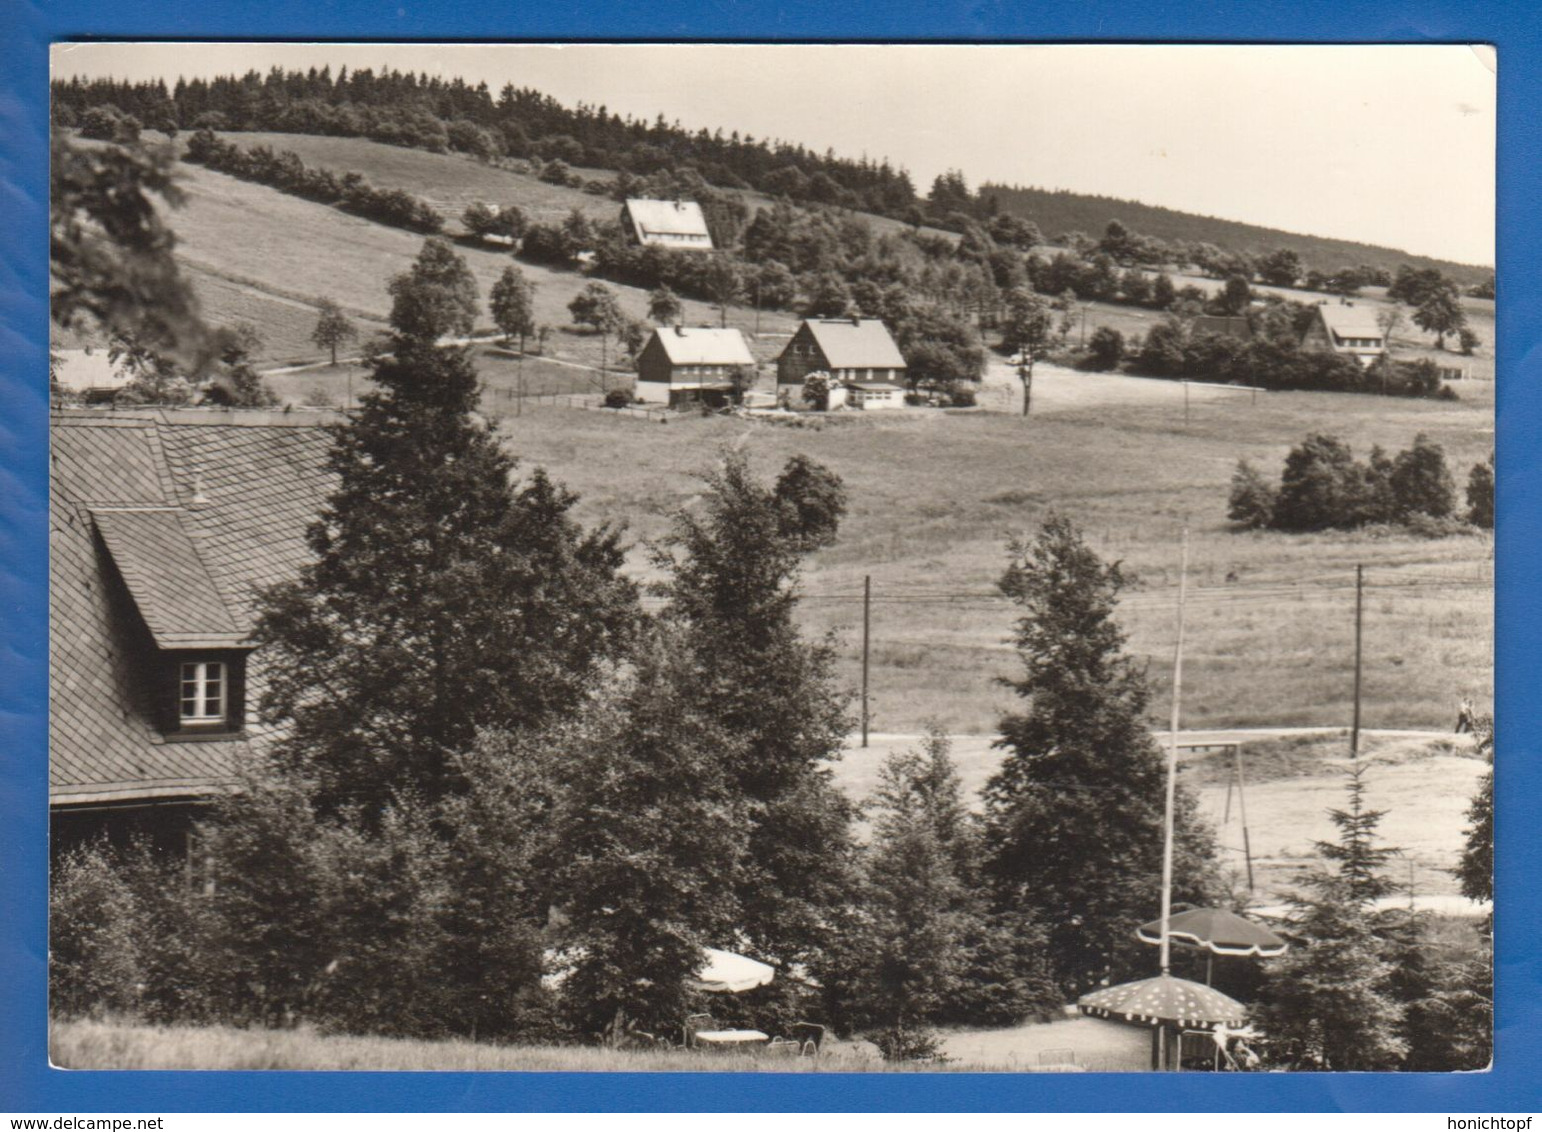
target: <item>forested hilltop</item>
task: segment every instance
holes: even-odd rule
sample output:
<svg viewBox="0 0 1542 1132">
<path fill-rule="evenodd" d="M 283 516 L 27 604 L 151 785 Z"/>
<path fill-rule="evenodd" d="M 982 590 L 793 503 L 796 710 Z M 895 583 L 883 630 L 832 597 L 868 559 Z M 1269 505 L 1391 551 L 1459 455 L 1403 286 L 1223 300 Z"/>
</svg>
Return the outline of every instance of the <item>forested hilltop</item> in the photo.
<svg viewBox="0 0 1542 1132">
<path fill-rule="evenodd" d="M 1407 254 L 1395 249 L 1292 233 L 1101 196 L 988 184 L 970 193 L 960 173 L 941 174 L 923 197 L 906 171 L 883 160 L 845 158 L 788 141 L 683 127 L 660 116 L 650 121 L 581 103 L 571 108 L 540 92 L 508 83 L 495 95 L 486 84 L 399 71 L 323 67 L 302 72 L 278 69 L 205 79 L 128 83 L 109 79 L 56 81 L 51 85 L 56 125 L 76 125 L 93 107 L 112 106 L 148 128 L 172 133 L 197 128 L 357 137 L 437 152 L 462 152 L 483 158 L 524 158 L 647 176 L 692 171 L 717 188 L 757 191 L 801 204 L 835 206 L 963 231 L 966 219 L 987 220 L 998 212 L 1033 222 L 1046 241 L 1060 243 L 1080 232 L 1098 234 L 1113 219 L 1168 245 L 1216 245 L 1234 256 L 1253 257 L 1280 247 L 1296 251 L 1306 268 L 1328 273 L 1352 262 L 1393 271 L 1401 264 L 1438 269 L 1466 287 L 1482 283 L 1490 269 Z"/>
<path fill-rule="evenodd" d="M 1110 218 L 1117 218 L 1129 227 L 1172 244 L 1209 243 L 1235 254 L 1256 258 L 1280 247 L 1294 251 L 1310 267 L 1327 270 L 1341 263 L 1365 264 L 1395 273 L 1402 263 L 1421 269 L 1436 269 L 1465 286 L 1477 285 L 1492 274 L 1493 269 L 1417 255 L 1377 245 L 1297 233 L 1171 209 L 1118 198 L 1031 187 L 986 183 L 981 185 L 977 196 L 1002 213 L 1034 220 L 1045 234 L 1080 232 L 1100 235 Z"/>
</svg>

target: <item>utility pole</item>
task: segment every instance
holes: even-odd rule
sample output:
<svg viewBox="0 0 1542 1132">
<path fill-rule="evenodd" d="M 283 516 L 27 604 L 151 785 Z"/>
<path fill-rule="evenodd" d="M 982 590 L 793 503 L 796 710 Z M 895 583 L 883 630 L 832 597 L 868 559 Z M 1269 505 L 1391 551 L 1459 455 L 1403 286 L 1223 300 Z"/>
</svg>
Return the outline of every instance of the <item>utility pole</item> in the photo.
<svg viewBox="0 0 1542 1132">
<path fill-rule="evenodd" d="M 1174 657 L 1173 682 L 1164 820 L 1164 847 L 1162 869 L 1160 966 L 1162 975 L 1169 975 L 1171 947 L 1170 930 L 1177 761 L 1181 700 L 1182 659 L 1184 639 L 1186 596 L 1186 577 L 1188 561 L 1188 530 L 1185 524 L 1182 536 L 1177 632 Z"/>
<path fill-rule="evenodd" d="M 1350 754 L 1351 760 L 1357 759 L 1361 724 L 1362 647 L 1363 597 L 1363 564 L 1357 564 L 1356 572 L 1355 627 L 1354 689 L 1352 726 L 1350 744 Z"/>
<path fill-rule="evenodd" d="M 861 746 L 865 749 L 869 744 L 869 679 L 871 580 L 870 575 L 864 575 L 863 609 L 862 686 L 862 735 Z"/>
<path fill-rule="evenodd" d="M 521 348 L 517 361 L 517 386 L 516 417 L 521 417 L 525 392 L 523 373 L 524 352 Z"/>
<path fill-rule="evenodd" d="M 1185 428 L 1189 427 L 1190 419 L 1190 398 L 1189 383 L 1187 379 L 1182 382 L 1184 397 L 1184 420 Z"/>
</svg>

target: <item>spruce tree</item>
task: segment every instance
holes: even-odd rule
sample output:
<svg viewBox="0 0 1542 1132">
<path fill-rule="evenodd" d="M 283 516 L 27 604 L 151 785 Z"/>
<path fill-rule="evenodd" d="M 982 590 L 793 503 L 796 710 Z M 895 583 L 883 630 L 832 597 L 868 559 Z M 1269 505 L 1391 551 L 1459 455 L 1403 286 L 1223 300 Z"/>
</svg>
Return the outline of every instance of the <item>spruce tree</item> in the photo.
<svg viewBox="0 0 1542 1132">
<path fill-rule="evenodd" d="M 1004 716 L 997 744 L 1007 755 L 985 789 L 984 867 L 1000 911 L 1045 927 L 1047 956 L 1062 986 L 1070 992 L 1082 991 L 1109 974 L 1145 973 L 1151 957 L 1134 940 L 1133 930 L 1160 908 L 1166 762 L 1145 717 L 1151 695 L 1142 670 L 1124 650 L 1126 636 L 1112 616 L 1127 577 L 1118 563 L 1103 563 L 1068 518 L 1051 513 L 1032 542 L 1014 540 L 1000 588 L 1021 610 L 1013 638 L 1023 668 L 1018 676 L 1002 681 L 1024 701 L 1024 709 Z M 1175 811 L 1174 900 L 1205 904 L 1216 892 L 1213 837 L 1196 813 L 1194 798 L 1179 784 Z"/>
<path fill-rule="evenodd" d="M 1384 812 L 1364 808 L 1364 767 L 1356 762 L 1346 778 L 1347 807 L 1328 811 L 1340 834 L 1335 841 L 1316 843 L 1323 866 L 1306 878 L 1306 892 L 1292 895 L 1291 951 L 1269 964 L 1257 1016 L 1267 1039 L 1270 1062 L 1286 1068 L 1345 1071 L 1398 1069 L 1409 1050 L 1403 1032 L 1406 1011 L 1394 984 L 1397 925 L 1376 913 L 1373 902 L 1395 890 L 1383 869 L 1395 851 L 1381 844 L 1375 835 Z"/>
<path fill-rule="evenodd" d="M 849 722 L 846 695 L 834 683 L 835 653 L 830 641 L 805 641 L 794 620 L 801 560 L 815 546 L 833 536 L 833 513 L 828 506 L 809 508 L 810 496 L 783 497 L 755 480 L 743 455 L 729 452 L 719 470 L 706 476 L 706 490 L 697 505 L 680 513 L 657 562 L 671 577 L 661 588 L 668 601 L 664 616 L 682 627 L 684 641 L 696 658 L 699 674 L 693 686 L 694 700 L 732 741 L 723 759 L 737 791 L 750 805 L 742 840 L 748 864 L 739 890 L 743 931 L 751 951 L 771 961 L 789 962 L 807 957 L 827 932 L 829 910 L 843 902 L 849 855 L 851 807 L 832 780 L 828 762 L 840 757 Z M 795 480 L 832 486 L 822 469 L 810 465 Z"/>
<path fill-rule="evenodd" d="M 478 378 L 464 350 L 435 347 L 415 314 L 397 328 L 391 353 L 375 360 L 375 390 L 349 422 L 335 427 L 328 467 L 337 485 L 307 536 L 312 558 L 295 580 L 264 592 L 256 635 L 264 645 L 268 679 L 261 706 L 268 721 L 288 725 L 279 749 L 287 765 L 305 771 L 327 809 L 354 802 L 368 816 L 408 789 L 431 804 L 465 786 L 455 761 L 483 727 L 513 731 L 540 727 L 578 708 L 601 665 L 624 646 L 636 618 L 635 587 L 619 574 L 624 552 L 616 531 L 583 531 L 569 514 L 577 498 L 537 471 L 521 482 L 491 427 L 476 414 Z M 443 284 L 428 282 L 421 302 L 407 282 L 398 291 L 398 304 L 415 313 L 436 307 Z"/>
</svg>

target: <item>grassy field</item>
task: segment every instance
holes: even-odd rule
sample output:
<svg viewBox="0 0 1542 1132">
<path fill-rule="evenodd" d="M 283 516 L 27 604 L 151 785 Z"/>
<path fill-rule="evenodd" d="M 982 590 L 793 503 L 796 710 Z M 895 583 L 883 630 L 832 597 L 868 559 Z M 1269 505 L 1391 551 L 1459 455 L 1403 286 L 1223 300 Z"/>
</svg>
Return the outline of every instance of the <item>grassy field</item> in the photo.
<svg viewBox="0 0 1542 1132">
<path fill-rule="evenodd" d="M 303 1030 L 245 1030 L 226 1027 L 158 1027 L 122 1022 L 54 1021 L 50 1028 L 50 1062 L 69 1069 L 390 1071 L 609 1072 L 877 1072 L 978 1071 L 1013 1067 L 1008 1060 L 955 1061 L 926 1065 L 890 1065 L 882 1061 L 873 1047 L 863 1042 L 829 1042 L 819 1057 L 797 1057 L 691 1051 L 615 1051 L 590 1047 L 498 1046 L 459 1040 L 423 1041 L 370 1037 L 326 1036 Z"/>
<path fill-rule="evenodd" d="M 1036 415 L 912 413 L 853 415 L 813 429 L 719 418 L 681 418 L 667 425 L 548 409 L 502 423 L 511 450 L 580 490 L 584 518 L 626 521 L 638 542 L 664 534 L 670 514 L 698 494 L 697 476 L 726 444 L 742 445 L 767 477 L 797 451 L 829 464 L 845 479 L 851 503 L 838 545 L 815 556 L 806 572 L 803 617 L 810 631 L 836 631 L 847 686 L 858 685 L 862 578 L 873 577 L 871 680 L 874 730 L 915 731 L 932 718 L 952 732 L 988 733 L 1009 697 L 993 680 L 1012 671 L 1011 607 L 994 594 L 1008 535 L 1032 529 L 1051 506 L 1070 512 L 1102 555 L 1122 560 L 1140 580 L 1119 609 L 1134 652 L 1151 663 L 1154 719 L 1166 714 L 1181 527 L 1190 525 L 1190 600 L 1184 710 L 1186 727 L 1347 724 L 1350 708 L 1355 564 L 1367 565 L 1364 704 L 1367 727 L 1448 727 L 1460 696 L 1491 697 L 1491 540 L 1476 534 L 1433 540 L 1387 531 L 1295 535 L 1233 532 L 1224 519 L 1229 476 L 1241 456 L 1276 474 L 1289 445 L 1311 430 L 1331 429 L 1364 453 L 1374 441 L 1395 452 L 1423 430 L 1443 445 L 1458 481 L 1492 446 L 1492 384 L 1473 383 L 1474 397 L 1453 403 L 1305 393 L 1193 395 L 1185 425 L 1182 389 L 1173 383 L 1087 376 L 1043 367 Z"/>
<path fill-rule="evenodd" d="M 1039 367 L 1034 418 L 1020 419 L 1013 375 L 995 365 L 983 401 L 994 413 L 856 415 L 812 429 L 723 419 L 679 418 L 669 425 L 532 404 L 515 416 L 519 364 L 510 352 L 483 344 L 476 360 L 512 449 L 582 491 L 585 518 L 626 521 L 638 541 L 663 534 L 671 511 L 697 494 L 696 479 L 722 444 L 744 442 L 767 476 L 796 451 L 834 466 L 847 482 L 852 504 L 839 545 L 818 555 L 808 569 L 803 617 L 810 630 L 838 634 L 844 680 L 857 684 L 862 576 L 873 576 L 872 723 L 877 729 L 912 731 L 929 718 L 956 732 L 988 732 L 1007 700 L 993 679 L 1011 670 L 1011 609 L 993 594 L 1007 536 L 1033 527 L 1051 506 L 1070 511 L 1103 555 L 1123 559 L 1141 581 L 1120 609 L 1134 652 L 1153 662 L 1154 714 L 1164 712 L 1180 527 L 1190 525 L 1193 587 L 1184 719 L 1193 726 L 1321 724 L 1348 720 L 1354 565 L 1368 566 L 1365 705 L 1368 726 L 1444 725 L 1460 695 L 1490 698 L 1490 541 L 1476 535 L 1429 541 L 1387 531 L 1296 536 L 1233 533 L 1223 518 L 1228 479 L 1240 456 L 1275 473 L 1288 446 L 1312 430 L 1334 430 L 1363 452 L 1374 442 L 1399 451 L 1422 429 L 1445 446 L 1457 480 L 1492 448 L 1493 383 L 1464 382 L 1462 402 L 1444 403 L 1309 393 L 1245 394 Z M 182 256 L 211 312 L 258 323 L 270 362 L 319 359 L 309 339 L 314 301 L 329 295 L 372 328 L 384 325 L 389 277 L 406 268 L 421 246 L 420 238 L 195 166 L 183 166 L 188 203 L 173 216 Z M 614 203 L 469 161 L 354 140 L 245 135 L 243 140 L 297 148 L 308 161 L 361 170 L 376 181 L 427 193 L 431 188 L 562 211 L 578 203 L 609 211 Z M 537 289 L 538 319 L 557 328 L 543 357 L 523 364 L 527 393 L 593 393 L 628 381 L 624 373 L 601 375 L 599 338 L 567 327 L 566 303 L 585 281 L 580 273 L 525 266 Z M 358 367 L 322 367 L 271 377 L 282 399 L 337 405 L 368 388 Z M 753 347 L 764 363 L 779 350 L 794 322 L 768 313 Z M 509 260 L 502 252 L 463 250 L 484 294 Z M 629 314 L 643 315 L 644 292 L 617 287 Z M 693 302 L 687 320 L 716 323 L 715 311 Z M 1128 309 L 1093 310 L 1088 331 L 1100 317 L 1134 317 Z M 735 309 L 729 322 L 751 328 L 754 312 Z"/>
<path fill-rule="evenodd" d="M 50 1062 L 60 1068 L 106 1070 L 222 1070 L 576 1072 L 795 1072 L 800 1073 L 1033 1071 L 1046 1061 L 1062 1061 L 1060 1051 L 1071 1050 L 1078 1066 L 1097 1071 L 1139 1071 L 1148 1067 L 1149 1033 L 1142 1028 L 1086 1017 L 992 1029 L 949 1031 L 943 1035 L 944 1061 L 889 1065 L 867 1042 L 831 1040 L 817 1058 L 690 1051 L 616 1051 L 590 1047 L 499 1046 L 460 1040 L 424 1041 L 370 1037 L 327 1036 L 304 1030 L 245 1030 L 226 1027 L 154 1027 L 126 1022 L 54 1021 L 50 1028 Z"/>
</svg>

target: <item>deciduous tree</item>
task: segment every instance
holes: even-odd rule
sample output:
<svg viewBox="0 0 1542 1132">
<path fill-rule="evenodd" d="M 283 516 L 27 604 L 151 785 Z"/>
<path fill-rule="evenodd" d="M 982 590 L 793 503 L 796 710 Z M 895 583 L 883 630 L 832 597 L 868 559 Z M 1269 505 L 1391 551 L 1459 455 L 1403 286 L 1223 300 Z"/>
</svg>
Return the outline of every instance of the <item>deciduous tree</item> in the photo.
<svg viewBox="0 0 1542 1132">
<path fill-rule="evenodd" d="M 829 641 L 805 641 L 794 619 L 801 562 L 811 546 L 830 537 L 827 508 L 811 509 L 755 480 L 743 455 L 728 453 L 720 469 L 706 476 L 706 491 L 695 506 L 678 514 L 668 542 L 660 549 L 659 565 L 667 572 L 665 618 L 681 627 L 696 664 L 692 698 L 730 741 L 724 764 L 737 793 L 750 804 L 740 838 L 748 860 L 739 892 L 742 931 L 752 952 L 775 962 L 810 958 L 827 936 L 832 910 L 845 900 L 850 854 L 850 805 L 832 782 L 829 763 L 840 756 L 848 726 L 847 697 L 834 680 L 835 653 Z"/>
<path fill-rule="evenodd" d="M 389 286 L 393 301 L 390 322 L 398 337 L 429 347 L 444 335 L 468 335 L 472 330 L 478 306 L 478 292 L 475 279 L 465 261 L 445 239 L 434 237 L 425 241 L 410 270 L 393 278 Z"/>
<path fill-rule="evenodd" d="M 329 350 L 330 364 L 335 367 L 337 363 L 337 351 L 340 346 L 357 339 L 358 331 L 356 326 L 333 300 L 324 298 L 318 304 L 318 319 L 312 334 L 312 340 L 318 347 Z"/>
<path fill-rule="evenodd" d="M 491 314 L 495 323 L 508 339 L 518 335 L 520 352 L 524 354 L 527 337 L 535 332 L 534 298 L 535 287 L 517 266 L 511 265 L 506 268 L 491 290 L 489 298 Z"/>
</svg>

